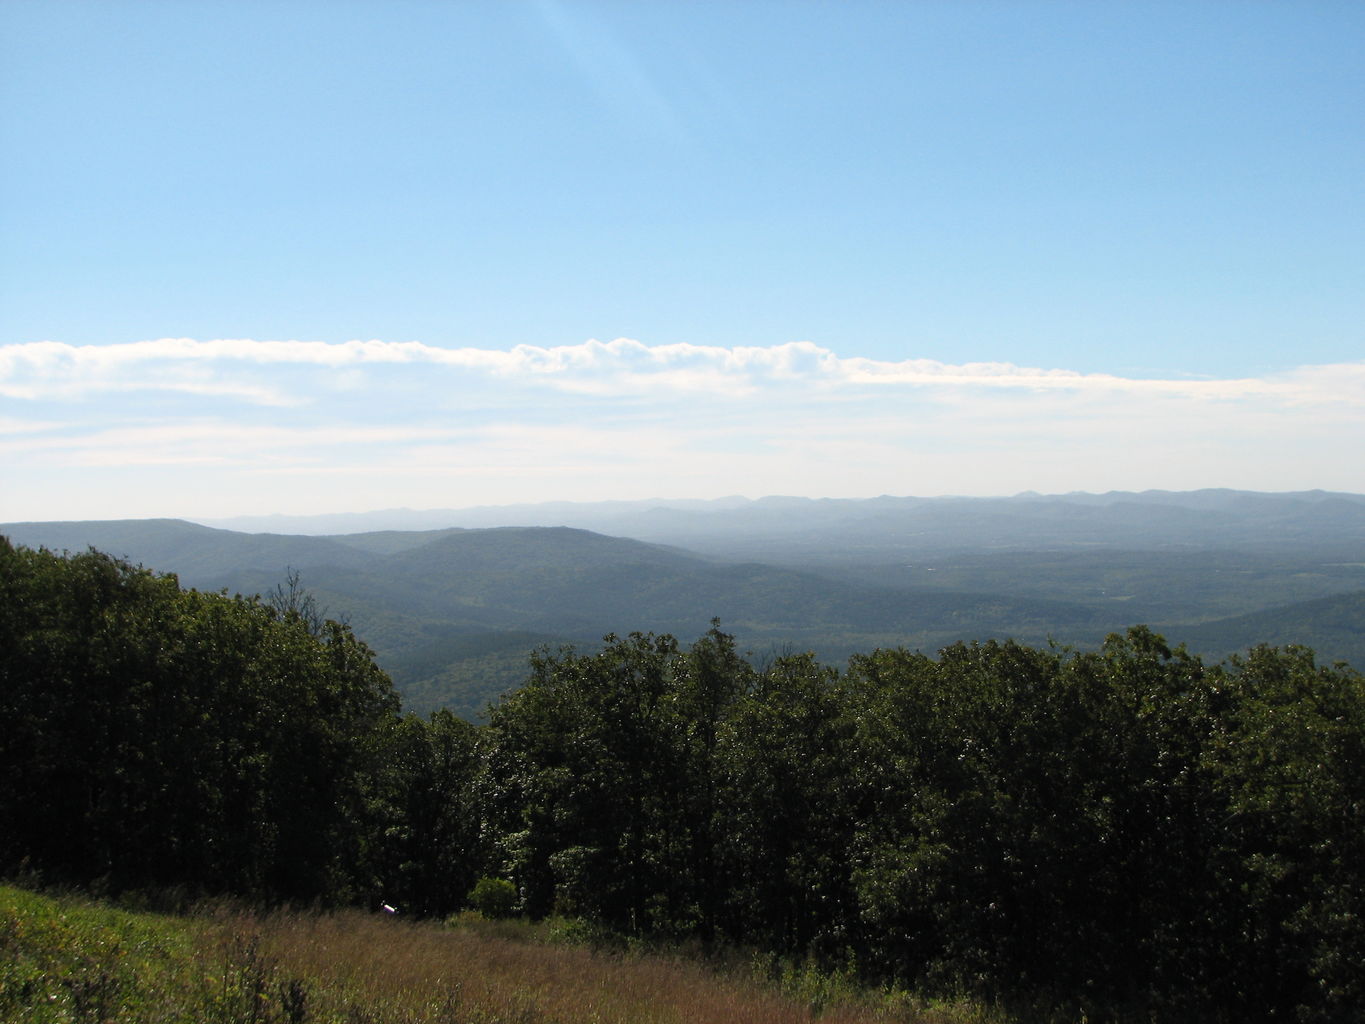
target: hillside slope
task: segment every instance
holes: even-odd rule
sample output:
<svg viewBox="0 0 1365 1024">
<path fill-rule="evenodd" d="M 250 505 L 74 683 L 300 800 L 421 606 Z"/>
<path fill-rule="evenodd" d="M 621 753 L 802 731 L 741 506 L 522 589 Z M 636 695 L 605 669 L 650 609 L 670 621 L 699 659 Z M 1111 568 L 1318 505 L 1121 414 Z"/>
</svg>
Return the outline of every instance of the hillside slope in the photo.
<svg viewBox="0 0 1365 1024">
<path fill-rule="evenodd" d="M 642 630 L 697 637 L 716 616 L 760 657 L 785 648 L 809 649 L 837 661 L 856 651 L 895 644 L 930 649 L 964 638 L 1008 635 L 1038 643 L 1053 635 L 1094 639 L 1124 623 L 1102 604 L 917 588 L 895 589 L 755 563 L 726 563 L 673 548 L 567 528 L 502 528 L 330 538 L 239 534 L 173 521 L 31 524 L 0 527 L 17 543 L 54 548 L 99 548 L 161 571 L 176 572 L 185 585 L 247 594 L 271 592 L 292 568 L 328 614 L 344 618 L 374 647 L 402 690 L 423 696 L 414 707 L 453 704 L 468 714 L 522 679 L 529 649 L 541 643 L 591 645 L 607 633 Z M 534 642 L 496 640 L 504 634 Z"/>
<path fill-rule="evenodd" d="M 1345 661 L 1359 668 L 1365 665 L 1365 589 L 1196 625 L 1173 628 L 1172 635 L 1181 638 L 1191 649 L 1218 658 L 1245 650 L 1253 644 L 1264 643 L 1274 646 L 1297 644 L 1313 648 L 1322 663 Z"/>
<path fill-rule="evenodd" d="M 469 717 L 525 677 L 528 652 L 536 646 L 594 646 L 604 634 L 644 630 L 695 638 L 715 616 L 760 660 L 785 649 L 812 650 L 829 663 L 884 645 L 931 651 L 960 640 L 1010 637 L 1028 643 L 1095 644 L 1107 633 L 1141 621 L 1213 658 L 1261 641 L 1311 644 L 1325 660 L 1365 661 L 1357 595 L 1365 589 L 1365 544 L 1354 539 L 1365 518 L 1365 501 L 1350 495 L 1268 495 L 1208 491 L 993 499 L 874 499 L 862 502 L 786 499 L 607 508 L 623 523 L 652 523 L 662 535 L 700 537 L 707 553 L 564 526 L 447 527 L 322 536 L 242 533 L 174 520 L 7 524 L 0 527 L 16 544 L 75 550 L 93 547 L 178 576 L 187 587 L 267 595 L 294 570 L 327 614 L 347 620 L 372 647 L 416 710 L 447 704 Z M 553 513 L 571 518 L 576 507 L 557 504 Z"/>
</svg>

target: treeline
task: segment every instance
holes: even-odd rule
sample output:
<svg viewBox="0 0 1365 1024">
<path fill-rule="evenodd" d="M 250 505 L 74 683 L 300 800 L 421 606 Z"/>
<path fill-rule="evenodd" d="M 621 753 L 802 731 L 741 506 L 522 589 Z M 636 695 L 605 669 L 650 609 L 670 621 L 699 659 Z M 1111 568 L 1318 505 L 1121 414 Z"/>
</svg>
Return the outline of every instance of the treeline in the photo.
<svg viewBox="0 0 1365 1024">
<path fill-rule="evenodd" d="M 375 904 L 382 898 L 423 916 L 459 910 L 480 878 L 508 879 L 526 915 L 575 914 L 620 933 L 741 944 L 926 989 L 953 990 L 1105 1020 L 1124 1014 L 1159 1020 L 1357 1020 L 1365 988 L 1365 680 L 1350 668 L 1317 666 L 1308 650 L 1261 648 L 1210 666 L 1139 627 L 1089 653 L 996 643 L 947 647 L 935 659 L 901 650 L 874 651 L 837 670 L 798 654 L 754 668 L 717 626 L 687 648 L 667 636 L 609 637 L 600 653 L 543 652 L 532 659 L 526 684 L 495 706 L 485 728 L 449 716 L 403 717 L 389 682 L 350 631 L 292 602 L 199 593 L 94 552 L 65 558 L 0 542 L 0 869 L 119 889 L 174 886 L 272 900 Z"/>
<path fill-rule="evenodd" d="M 181 589 L 173 576 L 158 576 L 96 552 L 67 557 L 14 547 L 0 540 L 0 869 L 28 865 L 53 878 L 102 884 L 116 890 L 167 885 L 252 897 L 347 898 L 370 857 L 375 782 L 386 758 L 381 739 L 398 713 L 398 698 L 368 649 L 342 625 L 249 599 Z"/>
</svg>

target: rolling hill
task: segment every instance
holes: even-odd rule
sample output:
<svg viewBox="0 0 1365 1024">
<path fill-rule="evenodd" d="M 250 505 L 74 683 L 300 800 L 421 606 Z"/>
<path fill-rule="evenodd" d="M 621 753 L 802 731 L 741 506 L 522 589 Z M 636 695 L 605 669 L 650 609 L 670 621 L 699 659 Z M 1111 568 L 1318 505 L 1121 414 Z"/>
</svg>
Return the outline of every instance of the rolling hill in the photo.
<svg viewBox="0 0 1365 1024">
<path fill-rule="evenodd" d="M 1251 645 L 1262 643 L 1278 646 L 1296 644 L 1313 648 L 1323 663 L 1345 661 L 1358 668 L 1365 665 L 1365 590 L 1264 610 L 1221 620 L 1178 628 L 1171 633 L 1181 638 L 1190 648 L 1219 658 L 1245 650 Z"/>
<path fill-rule="evenodd" d="M 175 572 L 187 587 L 268 594 L 294 570 L 328 614 L 347 620 L 372 647 L 416 711 L 446 704 L 473 718 L 488 701 L 523 680 L 530 649 L 567 643 L 588 649 L 609 632 L 655 631 L 693 639 L 715 618 L 760 660 L 787 649 L 812 650 L 831 664 L 881 645 L 933 650 L 958 640 L 1011 637 L 1029 643 L 1095 644 L 1107 633 L 1141 621 L 1215 659 L 1257 642 L 1310 644 L 1327 660 L 1365 661 L 1365 544 L 1356 537 L 1365 520 L 1365 498 L 1312 494 L 1289 496 L 1212 492 L 998 499 L 874 499 L 863 503 L 775 499 L 610 509 L 622 522 L 652 523 L 658 534 L 699 539 L 702 551 L 566 526 L 438 527 L 328 535 L 248 533 L 173 520 L 7 524 L 0 531 L 17 544 L 79 551 L 91 546 L 157 570 Z M 553 506 L 565 518 L 574 519 L 574 506 Z M 603 509 L 578 508 L 579 520 Z"/>
<path fill-rule="evenodd" d="M 529 649 L 539 644 L 594 645 L 605 633 L 643 630 L 695 637 L 716 617 L 759 657 L 786 648 L 810 649 L 833 660 L 881 645 L 903 644 L 930 649 L 963 637 L 1006 634 L 1039 642 L 1062 627 L 1094 637 L 1122 623 L 1096 604 L 994 594 L 893 589 L 758 563 L 726 563 L 672 548 L 575 529 L 514 527 L 324 538 L 242 534 L 178 521 L 13 524 L 0 528 L 15 543 L 61 549 L 94 547 L 161 571 L 176 572 L 185 585 L 243 593 L 269 593 L 293 568 L 327 613 L 346 619 L 374 648 L 402 691 L 428 695 L 413 706 L 450 702 L 441 694 L 467 687 L 462 671 L 475 669 L 482 682 L 457 703 L 466 712 L 520 681 Z"/>
</svg>

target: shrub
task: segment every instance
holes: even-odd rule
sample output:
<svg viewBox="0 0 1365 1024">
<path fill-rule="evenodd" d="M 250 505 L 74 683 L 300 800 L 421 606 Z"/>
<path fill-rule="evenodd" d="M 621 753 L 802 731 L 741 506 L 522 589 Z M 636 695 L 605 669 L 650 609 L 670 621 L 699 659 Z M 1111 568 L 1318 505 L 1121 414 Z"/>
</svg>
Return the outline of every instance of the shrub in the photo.
<svg viewBox="0 0 1365 1024">
<path fill-rule="evenodd" d="M 504 918 L 512 916 L 517 900 L 517 892 L 513 884 L 508 880 L 484 877 L 477 882 L 468 897 L 469 904 L 486 918 Z"/>
</svg>

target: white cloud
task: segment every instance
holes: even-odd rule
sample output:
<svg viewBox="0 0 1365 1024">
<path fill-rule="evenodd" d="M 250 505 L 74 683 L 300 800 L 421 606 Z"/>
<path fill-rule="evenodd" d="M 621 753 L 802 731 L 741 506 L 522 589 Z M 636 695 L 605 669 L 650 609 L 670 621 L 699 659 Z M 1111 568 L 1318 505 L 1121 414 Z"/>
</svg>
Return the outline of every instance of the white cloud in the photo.
<svg viewBox="0 0 1365 1024">
<path fill-rule="evenodd" d="M 651 347 L 630 339 L 545 348 L 526 344 L 507 350 L 438 347 L 417 342 L 351 341 L 345 342 L 165 339 L 100 346 L 76 346 L 50 341 L 0 346 L 0 394 L 18 399 L 61 398 L 106 390 L 142 389 L 234 394 L 248 401 L 281 402 L 279 385 L 266 375 L 251 387 L 187 372 L 189 366 L 211 366 L 217 374 L 294 370 L 339 371 L 343 369 L 408 367 L 427 373 L 432 366 L 468 378 L 495 378 L 594 395 L 697 392 L 746 395 L 777 384 L 832 389 L 858 386 L 939 389 L 1011 389 L 1170 395 L 1214 399 L 1278 396 L 1296 401 L 1356 401 L 1365 385 L 1365 362 L 1304 368 L 1269 377 L 1224 379 L 1138 378 L 1000 363 L 947 364 L 922 358 L 893 362 L 843 357 L 807 341 L 774 346 L 725 348 L 681 343 Z"/>
<path fill-rule="evenodd" d="M 628 339 L 553 347 L 520 346 L 505 351 L 371 340 L 345 342 L 163 339 L 126 344 L 77 346 L 45 342 L 0 347 L 0 452 L 8 477 L 0 518 L 68 518 L 83 512 L 65 507 L 85 492 L 101 516 L 363 509 L 401 504 L 421 507 L 539 499 L 781 493 L 822 495 L 971 493 L 1218 485 L 1277 490 L 1307 487 L 1365 490 L 1355 451 L 1365 449 L 1365 362 L 1305 367 L 1276 375 L 1230 379 L 1146 379 L 986 362 L 955 365 L 915 359 L 893 362 L 843 357 L 807 341 L 769 347 L 650 346 Z M 117 494 L 135 494 L 147 512 L 117 508 L 97 492 L 117 477 Z"/>
</svg>

